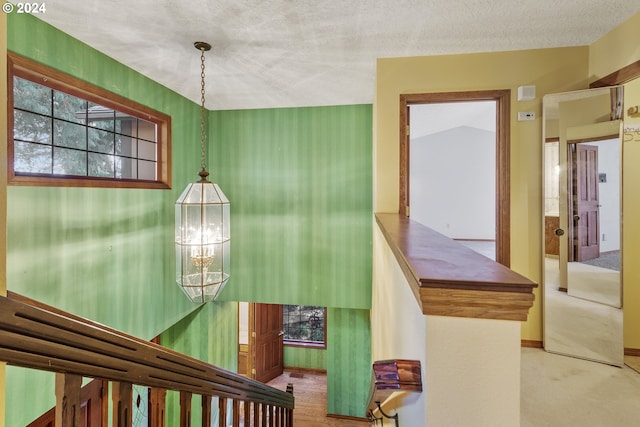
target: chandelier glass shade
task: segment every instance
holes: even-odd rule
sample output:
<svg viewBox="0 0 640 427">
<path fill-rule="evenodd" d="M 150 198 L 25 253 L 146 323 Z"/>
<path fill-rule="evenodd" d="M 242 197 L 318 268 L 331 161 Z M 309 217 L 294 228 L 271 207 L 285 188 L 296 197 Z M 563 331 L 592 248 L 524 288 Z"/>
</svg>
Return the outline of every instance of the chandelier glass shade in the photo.
<svg viewBox="0 0 640 427">
<path fill-rule="evenodd" d="M 230 203 L 218 185 L 207 180 L 209 174 L 205 167 L 205 135 L 204 84 L 204 52 L 210 49 L 210 45 L 203 42 L 196 42 L 194 46 L 201 51 L 201 89 L 202 98 L 201 109 L 201 163 L 200 180 L 189 184 L 175 203 L 176 281 L 178 285 L 192 302 L 201 303 L 212 301 L 218 296 L 229 279 L 230 265 Z"/>
</svg>

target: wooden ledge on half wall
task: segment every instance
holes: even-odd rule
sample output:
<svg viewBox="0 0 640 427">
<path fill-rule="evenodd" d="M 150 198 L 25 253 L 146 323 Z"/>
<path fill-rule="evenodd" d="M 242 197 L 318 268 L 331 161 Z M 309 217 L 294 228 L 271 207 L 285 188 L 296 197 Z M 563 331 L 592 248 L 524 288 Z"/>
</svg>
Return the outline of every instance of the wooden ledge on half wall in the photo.
<svg viewBox="0 0 640 427">
<path fill-rule="evenodd" d="M 398 213 L 375 213 L 377 223 L 403 272 L 424 314 L 430 315 L 523 321 L 527 320 L 528 313 L 534 301 L 533 289 L 539 285 L 529 279 L 453 240 L 429 228 Z"/>
</svg>

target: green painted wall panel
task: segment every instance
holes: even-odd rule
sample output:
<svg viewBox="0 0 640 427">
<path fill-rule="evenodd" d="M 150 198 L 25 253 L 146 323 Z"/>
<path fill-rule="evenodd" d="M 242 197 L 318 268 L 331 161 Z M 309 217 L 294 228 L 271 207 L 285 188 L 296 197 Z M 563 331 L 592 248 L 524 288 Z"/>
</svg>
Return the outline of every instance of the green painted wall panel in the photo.
<svg viewBox="0 0 640 427">
<path fill-rule="evenodd" d="M 346 415 L 357 417 L 364 417 L 366 408 L 370 384 L 372 368 L 371 353 L 370 316 L 369 310 L 358 310 L 334 309 L 328 308 L 327 327 L 328 334 L 327 344 L 327 413 Z"/>
<path fill-rule="evenodd" d="M 325 349 L 318 349 L 298 347 L 284 346 L 284 367 L 290 367 L 321 370 L 326 370 L 327 366 L 326 355 L 327 353 Z"/>
<path fill-rule="evenodd" d="M 173 204 L 187 182 L 198 179 L 200 151 L 199 106 L 32 16 L 11 14 L 7 18 L 8 49 L 172 116 L 172 190 L 18 187 L 8 187 L 8 289 L 145 339 L 167 330 L 168 343 L 215 358 L 221 366 L 236 368 L 237 315 L 224 304 L 213 304 L 201 309 L 189 303 L 174 283 Z M 327 350 L 324 357 L 305 354 L 302 364 L 326 364 L 334 401 L 351 400 L 353 389 L 340 387 L 333 378 L 350 378 L 370 361 L 351 358 L 350 349 L 368 344 L 369 322 L 342 323 L 371 307 L 371 128 L 371 105 L 350 106 L 209 112 L 209 157 L 213 179 L 220 184 L 232 203 L 232 276 L 221 300 L 303 304 L 354 309 L 329 309 L 344 314 L 333 321 L 338 326 L 335 334 L 329 327 L 330 341 L 341 343 L 358 336 L 350 346 Z M 7 425 L 24 425 L 53 404 L 53 377 L 9 366 L 7 370 Z M 203 318 L 218 317 L 215 323 L 206 325 L 212 338 L 200 344 Z M 352 409 L 333 404 L 331 412 L 348 414 Z M 235 342 L 233 352 L 219 345 Z"/>
<path fill-rule="evenodd" d="M 7 15 L 7 37 L 8 49 L 172 116 L 172 146 L 173 190 L 161 190 L 30 187 L 8 187 L 7 220 L 7 289 L 149 340 L 198 308 L 187 300 L 175 284 L 174 237 L 174 203 L 187 182 L 196 180 L 200 162 L 200 115 L 199 106 L 30 15 Z M 53 377 L 11 367 L 7 370 L 7 426 L 24 425 L 54 404 Z"/>
<path fill-rule="evenodd" d="M 232 335 L 227 331 L 238 331 L 238 304 L 233 302 L 216 302 L 204 305 L 161 334 L 161 343 L 165 346 L 230 371 L 237 371 L 237 359 L 238 339 L 237 334 Z M 166 425 L 179 425 L 179 418 L 180 410 L 178 393 L 172 393 L 167 396 Z M 192 420 L 194 425 L 199 425 L 201 414 L 201 396 L 193 396 Z"/>
<path fill-rule="evenodd" d="M 372 162 L 371 105 L 344 106 L 210 112 L 210 133 L 214 150 L 210 155 L 213 179 L 220 185 L 231 202 L 232 277 L 222 294 L 222 299 L 268 303 L 299 304 L 351 308 L 369 308 L 371 299 L 371 217 L 372 213 L 371 186 Z"/>
<path fill-rule="evenodd" d="M 12 51 L 68 73 L 172 116 L 173 190 L 37 187 L 8 187 L 8 289 L 144 338 L 152 338 L 196 308 L 184 298 L 174 282 L 174 247 L 173 243 L 174 203 L 187 182 L 195 179 L 199 161 L 199 106 L 30 15 L 11 14 L 8 18 L 8 49 Z"/>
</svg>

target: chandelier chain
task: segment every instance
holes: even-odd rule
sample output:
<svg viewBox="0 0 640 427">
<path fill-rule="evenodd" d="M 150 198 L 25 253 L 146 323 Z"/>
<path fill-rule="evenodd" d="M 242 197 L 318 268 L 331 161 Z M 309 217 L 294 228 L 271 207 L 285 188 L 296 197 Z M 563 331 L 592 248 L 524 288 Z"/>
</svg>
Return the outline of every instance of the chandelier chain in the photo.
<svg viewBox="0 0 640 427">
<path fill-rule="evenodd" d="M 205 50 L 201 48 L 201 166 L 202 170 L 206 170 L 205 157 L 205 143 L 206 139 L 205 120 L 205 56 L 204 54 Z"/>
</svg>

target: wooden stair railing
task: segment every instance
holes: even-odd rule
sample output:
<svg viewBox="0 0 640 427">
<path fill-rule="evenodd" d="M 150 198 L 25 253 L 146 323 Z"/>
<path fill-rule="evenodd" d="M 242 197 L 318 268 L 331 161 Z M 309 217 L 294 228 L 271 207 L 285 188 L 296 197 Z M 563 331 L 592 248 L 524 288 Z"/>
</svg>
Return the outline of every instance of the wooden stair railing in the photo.
<svg viewBox="0 0 640 427">
<path fill-rule="evenodd" d="M 9 293 L 7 297 L 0 296 L 0 360 L 12 365 L 56 373 L 56 427 L 77 426 L 80 408 L 79 390 L 82 376 L 112 381 L 113 419 L 116 426 L 131 426 L 132 406 L 132 385 L 136 384 L 161 390 L 174 390 L 180 392 L 181 411 L 180 427 L 190 427 L 191 394 L 203 396 L 203 426 L 210 427 L 211 397 L 219 397 L 219 426 L 225 425 L 227 403 L 231 400 L 233 411 L 233 426 L 261 426 L 291 427 L 293 423 L 294 398 L 292 393 L 278 390 L 256 381 L 171 350 L 13 293 Z M 153 427 L 164 425 L 164 419 L 155 421 Z M 165 413 L 162 407 L 151 409 L 156 413 Z"/>
<path fill-rule="evenodd" d="M 421 369 L 420 361 L 416 360 L 394 359 L 374 362 L 372 368 L 372 377 L 368 404 L 366 414 L 370 421 L 376 422 L 384 417 L 394 419 L 397 427 L 399 424 L 397 411 L 392 417 L 386 414 L 381 407 L 393 392 L 422 392 Z M 382 417 L 375 416 L 376 410 Z"/>
</svg>

